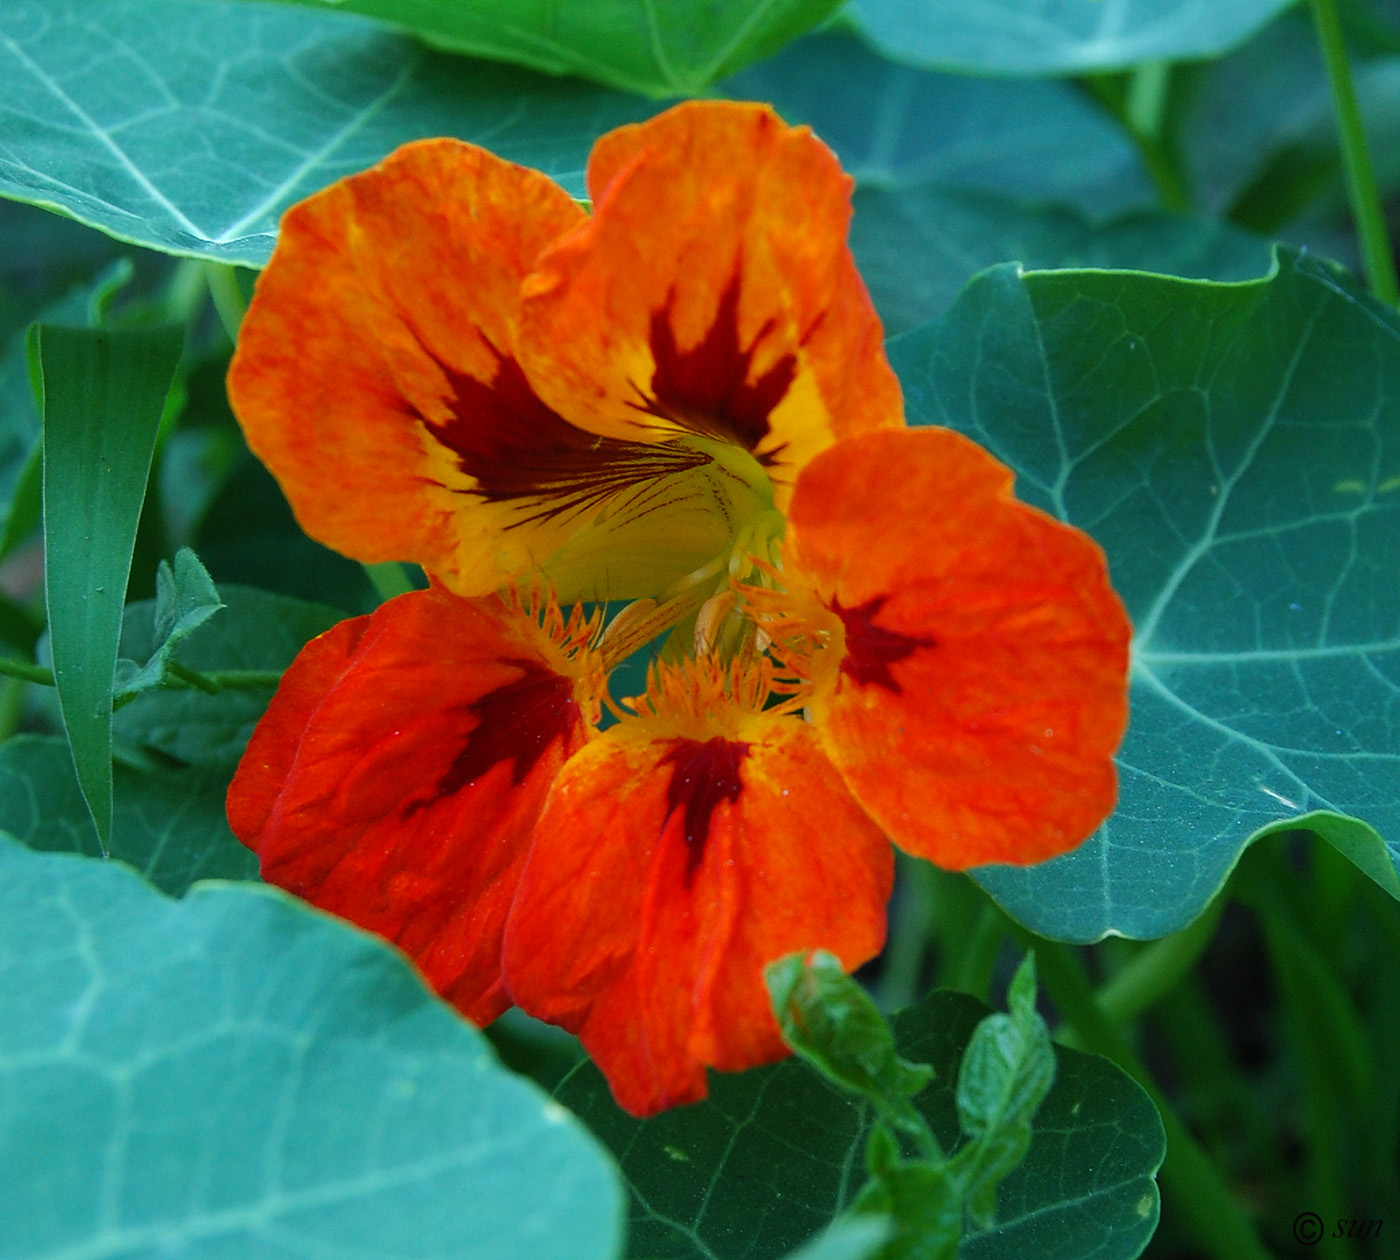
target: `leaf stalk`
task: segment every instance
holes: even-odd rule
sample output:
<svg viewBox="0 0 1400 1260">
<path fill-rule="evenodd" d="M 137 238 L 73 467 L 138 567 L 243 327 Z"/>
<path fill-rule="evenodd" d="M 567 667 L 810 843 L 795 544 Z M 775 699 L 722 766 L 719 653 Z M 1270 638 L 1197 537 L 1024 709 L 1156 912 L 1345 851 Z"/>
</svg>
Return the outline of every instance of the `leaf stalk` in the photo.
<svg viewBox="0 0 1400 1260">
<path fill-rule="evenodd" d="M 1368 148 L 1342 30 L 1334 0 L 1311 0 L 1318 37 L 1332 94 L 1347 185 L 1367 283 L 1377 297 L 1391 306 L 1400 305 L 1400 288 L 1381 201 Z"/>
</svg>

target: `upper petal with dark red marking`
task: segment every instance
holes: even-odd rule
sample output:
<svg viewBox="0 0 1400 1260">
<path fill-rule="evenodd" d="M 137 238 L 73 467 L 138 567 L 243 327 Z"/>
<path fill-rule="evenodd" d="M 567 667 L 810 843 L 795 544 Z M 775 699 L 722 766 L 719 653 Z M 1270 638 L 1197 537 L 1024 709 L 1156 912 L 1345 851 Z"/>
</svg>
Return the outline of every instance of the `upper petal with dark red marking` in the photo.
<svg viewBox="0 0 1400 1260">
<path fill-rule="evenodd" d="M 521 341 L 523 366 L 539 394 L 579 426 L 610 437 L 654 441 L 677 429 L 733 441 L 771 471 L 782 507 L 798 468 L 838 437 L 903 422 L 898 385 L 884 357 L 882 331 L 846 244 L 851 183 L 830 151 L 805 128 L 790 128 L 767 106 L 708 101 L 687 103 L 601 138 L 590 159 L 589 184 L 595 203 L 593 219 L 542 256 L 529 280 Z"/>
</svg>

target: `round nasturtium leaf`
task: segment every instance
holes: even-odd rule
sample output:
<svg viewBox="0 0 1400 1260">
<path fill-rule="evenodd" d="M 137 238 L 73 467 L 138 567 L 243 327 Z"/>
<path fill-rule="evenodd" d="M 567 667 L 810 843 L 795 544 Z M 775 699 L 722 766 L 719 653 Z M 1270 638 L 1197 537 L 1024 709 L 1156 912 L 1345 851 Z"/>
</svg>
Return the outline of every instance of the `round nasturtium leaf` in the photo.
<svg viewBox="0 0 1400 1260">
<path fill-rule="evenodd" d="M 974 5 L 952 0 L 852 0 L 851 13 L 860 29 L 882 53 L 894 59 L 934 68 L 986 75 L 1075 75 L 1131 68 L 1147 62 L 1215 57 L 1242 42 L 1291 4 L 1291 0 L 1095 0 L 979 0 Z"/>
<path fill-rule="evenodd" d="M 749 1260 L 780 1260 L 850 1206 L 862 1184 L 873 1111 L 801 1061 L 795 1059 L 740 1074 L 713 1073 L 708 1100 L 639 1121 L 621 1111 L 611 1099 L 606 1082 L 591 1062 L 579 1065 L 554 1092 L 614 1152 L 632 1196 L 628 1257 L 697 1260 L 740 1253 Z M 978 1260 L 1133 1260 L 1153 1236 L 1160 1208 L 1155 1175 L 1166 1150 L 1158 1112 L 1142 1088 L 1107 1059 L 1057 1047 L 1055 1082 L 1034 1116 L 1031 1144 L 1024 1160 L 998 1187 L 996 1225 L 965 1234 L 958 1254 Z M 960 1141 L 955 1091 L 960 1061 L 987 1007 L 967 994 L 937 991 L 892 1019 L 899 1055 L 934 1068 L 933 1082 L 912 1099 L 948 1151 Z"/>
<path fill-rule="evenodd" d="M 427 991 L 398 952 L 263 885 L 200 884 L 177 902 L 155 892 L 126 867 L 72 855 L 36 853 L 0 840 L 0 1233 L 2 1260 L 113 1259 L 160 1254 L 213 1258 L 324 1256 L 417 1260 L 609 1260 L 621 1250 L 622 1190 L 605 1153 L 561 1107 L 500 1066 L 482 1036 Z"/>
<path fill-rule="evenodd" d="M 1014 917 L 1044 936 L 1088 942 L 1111 933 L 1146 939 L 1181 929 L 1209 903 L 1251 838 L 1296 825 L 1329 840 L 1392 892 L 1400 859 L 1400 725 L 1393 720 L 1400 689 L 1400 317 L 1362 293 L 1339 268 L 1310 256 L 1280 249 L 1274 272 L 1260 280 L 1226 285 L 1120 272 L 1026 272 L 1009 265 L 981 274 L 942 319 L 890 343 L 912 421 L 950 425 L 974 437 L 1015 470 L 1018 496 L 1084 528 L 1102 544 L 1134 625 L 1130 727 L 1118 758 L 1120 793 L 1115 813 L 1081 849 L 1036 867 L 981 867 L 975 877 Z"/>
<path fill-rule="evenodd" d="M 4 126 L 0 131 L 0 195 L 56 208 L 119 239 L 166 252 L 261 267 L 271 252 L 280 215 L 286 207 L 342 176 L 364 169 L 407 141 L 440 134 L 480 141 L 502 156 L 544 171 L 580 194 L 585 160 L 597 135 L 657 110 L 648 100 L 583 82 L 428 51 L 417 41 L 355 16 L 231 0 L 12 0 L 0 8 L 0 82 L 5 83 Z"/>
</svg>

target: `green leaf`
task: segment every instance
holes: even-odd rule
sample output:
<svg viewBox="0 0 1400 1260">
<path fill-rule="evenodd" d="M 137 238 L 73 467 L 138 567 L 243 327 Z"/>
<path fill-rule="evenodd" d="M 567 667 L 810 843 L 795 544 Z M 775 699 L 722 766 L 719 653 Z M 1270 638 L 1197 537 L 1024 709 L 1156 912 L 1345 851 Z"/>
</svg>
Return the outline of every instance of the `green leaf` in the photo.
<svg viewBox="0 0 1400 1260">
<path fill-rule="evenodd" d="M 586 4 L 560 4 L 545 0 L 318 0 L 301 0 L 317 7 L 334 7 L 391 22 L 442 48 L 518 63 L 551 73 L 581 75 L 626 90 L 660 97 L 696 94 L 718 79 L 774 51 L 836 10 L 841 0 L 626 0 L 593 0 Z"/>
<path fill-rule="evenodd" d="M 184 332 L 176 326 L 113 330 L 80 329 L 40 325 L 38 339 L 44 390 L 44 491 L 45 587 L 53 665 L 60 705 L 81 785 L 104 847 L 111 832 L 111 707 L 123 602 L 157 428 L 182 351 Z"/>
<path fill-rule="evenodd" d="M 197 690 L 145 692 L 114 715 L 114 731 L 118 739 L 187 763 L 228 765 L 241 756 L 253 728 L 271 699 L 272 689 L 227 689 L 213 696 Z M 220 591 L 226 609 L 195 637 L 180 645 L 174 657 L 186 668 L 202 672 L 237 670 L 284 671 L 305 643 L 344 618 L 338 610 L 249 588 L 225 586 Z M 122 653 L 138 660 L 151 656 L 157 639 L 154 602 L 145 601 L 128 606 L 122 632 Z"/>
<path fill-rule="evenodd" d="M 859 982 L 845 974 L 839 959 L 826 951 L 815 951 L 810 957 L 798 952 L 770 964 L 765 973 L 771 1001 L 785 1042 L 804 1059 L 840 1087 L 864 1097 L 892 1125 L 917 1139 L 926 1138 L 927 1128 L 909 1100 L 927 1086 L 934 1072 L 928 1065 L 908 1063 L 897 1054 L 890 1026 Z"/>
<path fill-rule="evenodd" d="M 778 1258 L 821 1230 L 850 1204 L 860 1187 L 873 1114 L 798 1060 L 740 1074 L 712 1074 L 709 1100 L 639 1122 L 613 1104 L 605 1080 L 590 1063 L 578 1067 L 554 1095 L 583 1119 L 614 1153 L 633 1192 L 628 1256 L 691 1260 L 728 1254 L 741 1238 L 747 1260 Z M 1129 1077 L 1104 1059 L 1056 1047 L 1057 1079 L 1034 1119 L 1032 1143 L 1025 1160 L 999 1187 L 997 1230 L 969 1234 L 960 1253 L 969 1260 L 1129 1260 L 1139 1254 L 1155 1228 L 1159 1202 L 1153 1176 L 1165 1152 L 1161 1123 L 1149 1099 Z M 936 1079 L 915 1101 L 946 1149 L 957 1145 L 959 1129 L 953 1086 L 966 1045 L 988 1008 L 964 994 L 938 992 L 893 1019 L 900 1056 L 935 1067 Z"/>
<path fill-rule="evenodd" d="M 425 136 L 446 135 L 481 141 L 503 157 L 543 170 L 580 194 L 585 157 L 597 134 L 654 110 L 640 99 L 574 81 L 429 52 L 416 42 L 351 16 L 223 0 L 12 0 L 0 12 L 0 81 L 6 84 L 6 125 L 0 137 L 0 194 L 53 207 L 114 236 L 166 252 L 260 266 L 269 256 L 281 210 L 335 179 L 373 164 L 399 144 Z"/>
<path fill-rule="evenodd" d="M 889 1242 L 878 1254 L 880 1260 L 952 1260 L 957 1255 L 963 1230 L 964 1205 L 955 1176 L 947 1165 L 934 1165 L 913 1160 L 901 1162 L 882 1171 L 880 1178 L 866 1184 L 857 1198 L 854 1211 L 894 1220 L 893 1233 Z"/>
<path fill-rule="evenodd" d="M 162 559 L 157 571 L 157 592 L 153 610 L 152 639 L 156 647 L 142 666 L 124 657 L 118 664 L 127 668 L 119 673 L 116 699 L 123 700 L 160 686 L 170 674 L 174 650 L 182 641 L 224 607 L 218 591 L 208 573 L 192 551 L 184 547 L 176 554 L 174 568 Z"/>
<path fill-rule="evenodd" d="M 1035 1009 L 1034 955 L 1026 957 L 1012 982 L 1009 997 L 1010 1014 L 990 1014 L 977 1027 L 962 1060 L 956 1091 L 956 1102 L 961 1128 L 970 1139 L 953 1162 L 953 1170 L 962 1182 L 972 1219 L 988 1230 L 994 1226 L 997 1186 L 1021 1161 L 1031 1142 L 1033 1117 L 1054 1082 L 1055 1060 L 1048 1029 Z"/>
<path fill-rule="evenodd" d="M 31 375 L 31 340 L 21 328 L 0 359 L 0 559 L 8 554 L 39 525 L 41 500 L 40 405 Z M 96 326 L 104 304 L 130 280 L 134 270 L 129 260 L 121 259 L 105 268 L 90 285 L 76 286 L 38 312 L 37 323 Z"/>
<path fill-rule="evenodd" d="M 851 0 L 850 13 L 861 31 L 879 51 L 893 59 L 932 68 L 993 75 L 1070 75 L 1128 68 L 1147 61 L 1201 59 L 1215 56 L 1244 41 L 1289 5 L 1292 0 L 1232 0 L 1226 5 L 1209 0 L 1064 0 L 983 0 L 971 5 L 954 0 Z"/>
<path fill-rule="evenodd" d="M 1071 268 L 1127 269 L 1232 282 L 1262 276 L 1272 268 L 1270 243 L 1220 219 L 1148 211 L 1136 212 L 1107 222 L 1088 219 L 1068 208 L 1030 204 L 994 194 L 953 190 L 930 184 L 894 189 L 858 189 L 851 238 L 859 267 L 889 335 L 897 335 L 941 314 L 973 274 L 997 263 L 1016 261 L 1028 269 Z"/>
<path fill-rule="evenodd" d="M 182 901 L 168 901 L 119 864 L 30 851 L 0 840 L 0 1131 L 0 1213 L 4 1254 L 29 1260 L 150 1255 L 318 1256 L 471 1260 L 607 1260 L 620 1250 L 621 1194 L 609 1162 L 579 1125 L 529 1083 L 500 1069 L 480 1033 L 429 994 L 396 950 L 262 885 L 199 884 Z"/>
<path fill-rule="evenodd" d="M 208 766 L 139 770 L 119 764 L 114 767 L 114 812 L 110 846 L 112 856 L 129 864 L 164 893 L 181 896 L 196 879 L 254 880 L 258 869 L 257 857 L 236 840 L 228 826 L 223 806 L 232 767 Z M 61 738 L 21 735 L 0 744 L 0 828 L 33 849 L 100 856 L 97 836 L 76 779 L 71 754 Z"/>
<path fill-rule="evenodd" d="M 854 37 L 832 31 L 803 38 L 773 58 L 726 81 L 722 89 L 735 98 L 771 101 L 788 122 L 810 124 L 862 186 L 885 188 L 929 184 L 948 189 L 983 189 L 1014 197 L 1068 203 L 1098 217 L 1152 204 L 1156 196 L 1142 169 L 1140 157 L 1121 127 L 1070 84 L 1046 81 L 1005 82 L 917 71 L 877 56 Z"/>
<path fill-rule="evenodd" d="M 1176 932 L 1205 908 L 1252 837 L 1329 818 L 1321 831 L 1394 866 L 1400 861 L 1400 725 L 1386 719 L 1400 687 L 1400 318 L 1364 295 L 1341 271 L 1311 256 L 1282 251 L 1274 275 L 1231 286 L 1108 272 L 983 273 L 942 320 L 890 343 L 912 421 L 951 425 L 976 439 L 1016 470 L 1018 496 L 1089 530 L 1108 552 L 1113 579 L 1134 621 L 1131 725 L 1119 755 L 1118 810 L 1080 850 L 1036 867 L 982 867 L 975 877 L 1011 914 L 1043 936 L 1092 941 L 1111 931 L 1142 939 Z"/>
</svg>

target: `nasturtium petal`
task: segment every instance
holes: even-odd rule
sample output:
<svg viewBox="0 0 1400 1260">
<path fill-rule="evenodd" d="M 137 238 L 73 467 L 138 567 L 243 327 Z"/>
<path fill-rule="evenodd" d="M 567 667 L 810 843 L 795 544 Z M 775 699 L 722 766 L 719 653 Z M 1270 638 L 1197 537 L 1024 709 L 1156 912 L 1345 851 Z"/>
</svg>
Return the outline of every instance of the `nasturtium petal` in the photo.
<svg viewBox="0 0 1400 1260">
<path fill-rule="evenodd" d="M 898 845 L 951 870 L 994 862 L 1033 863 L 1078 845 L 1108 813 L 1116 797 L 1112 758 L 1126 723 L 1128 620 L 1109 582 L 1102 551 L 1088 536 L 1012 498 L 1012 472 L 983 450 L 950 429 L 873 433 L 834 446 L 803 470 L 792 502 L 785 563 L 794 580 L 807 583 L 840 625 L 843 655 L 831 681 L 814 692 L 810 710 L 828 751 L 857 796 Z"/>
<path fill-rule="evenodd" d="M 160 895 L 122 863 L 28 851 L 0 836 L 0 1133 L 0 1253 L 12 1260 L 170 1256 L 196 1257 L 352 1256 L 390 1260 L 615 1260 L 622 1246 L 621 1191 L 607 1155 L 567 1113 L 497 1062 L 484 1038 L 429 994 L 396 951 L 265 886 L 204 883 L 178 901 Z"/>
<path fill-rule="evenodd" d="M 590 157 L 589 186 L 595 205 L 589 224 L 543 255 L 529 281 L 522 338 L 526 371 L 542 398 L 572 422 L 605 436 L 646 441 L 689 431 L 733 442 L 769 469 L 782 507 L 797 467 L 837 437 L 903 421 L 897 385 L 884 357 L 881 328 L 846 245 L 851 183 L 829 150 L 804 128 L 790 128 L 767 106 L 706 101 L 683 104 L 644 124 L 621 128 L 601 138 Z"/>
<path fill-rule="evenodd" d="M 1020 274 L 1009 266 L 983 274 L 940 321 L 892 342 L 912 417 L 961 429 L 1015 469 L 1021 497 L 1090 531 L 1106 550 L 1114 581 L 1137 627 L 1132 656 L 1132 720 L 1118 757 L 1120 792 L 1117 810 L 1079 851 L 1035 867 L 979 869 L 975 876 L 1010 913 L 1041 934 L 1086 942 L 1111 932 L 1141 938 L 1170 934 L 1192 920 L 1215 895 L 1250 838 L 1282 826 L 1349 827 L 1373 864 L 1381 852 L 1400 870 L 1400 728 L 1394 720 L 1400 665 L 1400 323 L 1339 269 L 1310 255 L 1280 249 L 1272 275 L 1233 285 L 1094 271 Z"/>
<path fill-rule="evenodd" d="M 524 1010 L 575 1030 L 603 1070 L 620 1105 L 637 1115 L 706 1096 L 706 1066 L 734 1072 L 785 1055 L 762 976 L 765 963 L 794 950 L 823 947 L 852 968 L 877 952 L 884 937 L 884 907 L 893 878 L 889 844 L 832 773 L 811 726 L 791 717 L 751 714 L 731 732 L 699 739 L 656 718 L 620 724 L 587 746 L 566 765 L 546 804 L 518 891 L 506 938 L 505 965 L 509 994 Z"/>
<path fill-rule="evenodd" d="M 229 373 L 230 399 L 252 448 L 278 478 L 303 528 L 316 539 L 361 561 L 407 560 L 419 563 L 462 595 L 492 592 L 556 548 L 562 528 L 555 516 L 538 519 L 533 499 L 516 493 L 517 463 L 532 447 L 548 473 L 550 448 L 575 433 L 538 401 L 517 366 L 521 282 L 543 247 L 584 219 L 583 211 L 552 180 L 459 141 L 435 139 L 404 147 L 377 167 L 340 182 L 295 207 L 284 217 L 279 245 L 258 283 Z"/>
<path fill-rule="evenodd" d="M 494 598 L 470 602 L 436 589 L 392 599 L 370 617 L 342 624 L 311 643 L 294 664 L 253 738 L 229 792 L 229 817 L 235 833 L 261 856 L 262 877 L 401 945 L 437 990 L 479 1023 L 493 1018 L 508 1006 L 500 982 L 500 939 L 521 866 L 548 787 L 564 761 L 586 739 L 588 699 L 579 697 L 585 686 L 532 618 Z"/>
</svg>

